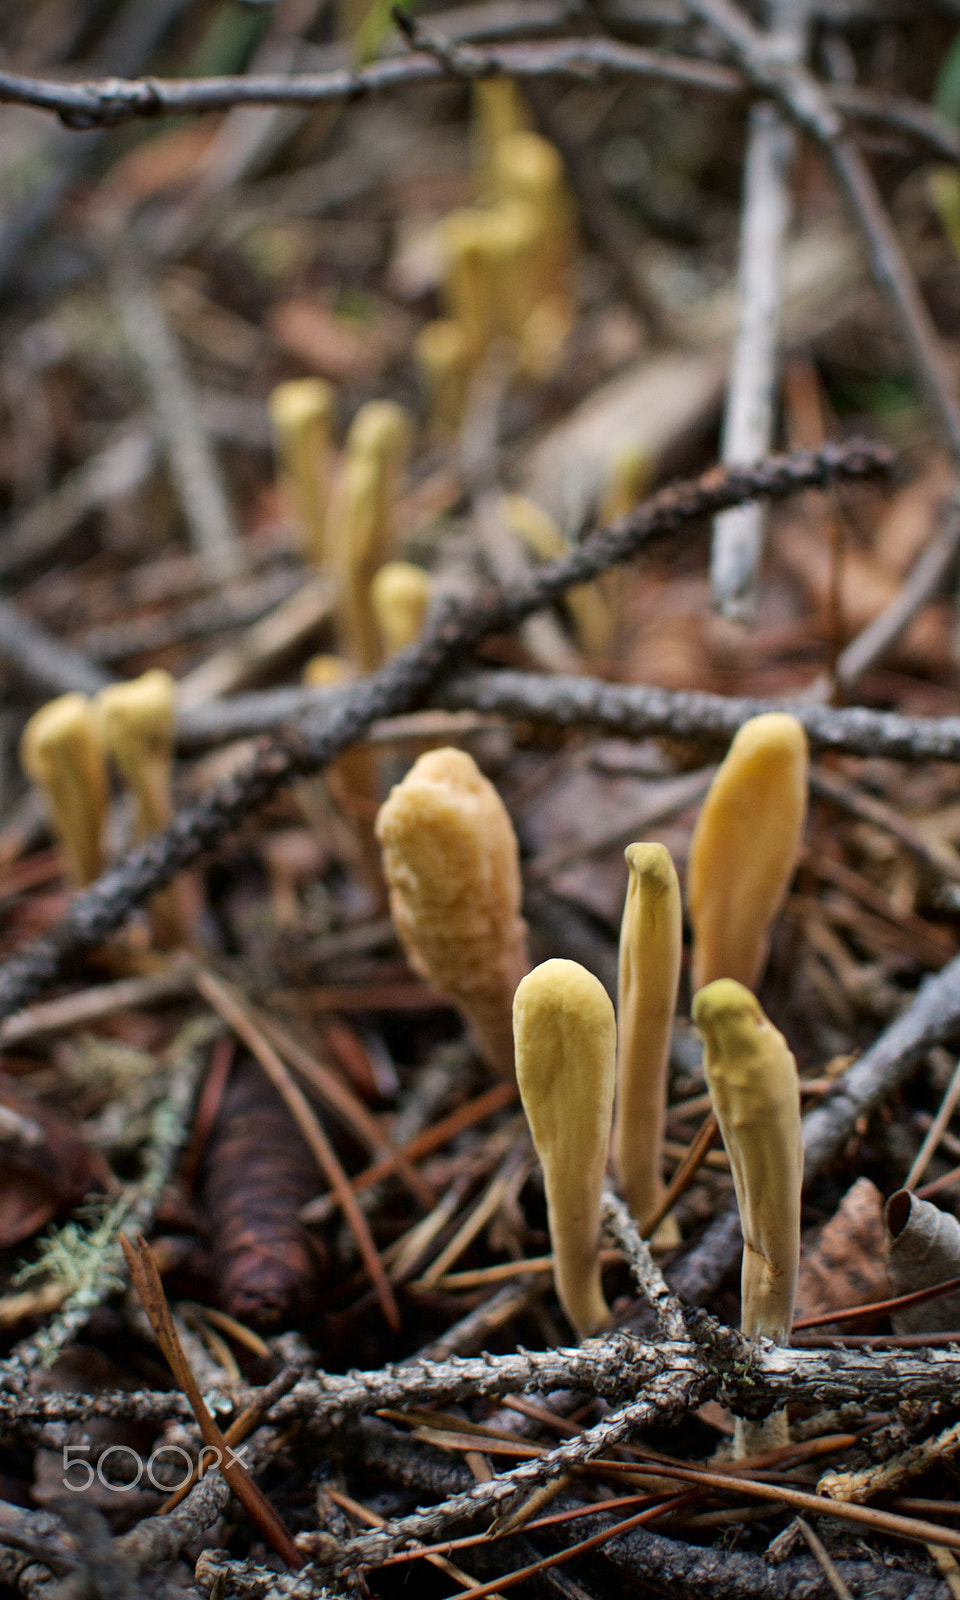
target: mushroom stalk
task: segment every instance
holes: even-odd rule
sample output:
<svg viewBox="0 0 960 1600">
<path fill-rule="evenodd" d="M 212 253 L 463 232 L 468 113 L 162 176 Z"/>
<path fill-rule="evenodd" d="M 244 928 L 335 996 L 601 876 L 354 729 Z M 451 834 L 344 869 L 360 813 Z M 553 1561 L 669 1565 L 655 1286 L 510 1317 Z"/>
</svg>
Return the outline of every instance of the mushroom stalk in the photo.
<svg viewBox="0 0 960 1600">
<path fill-rule="evenodd" d="M 175 725 L 175 684 L 170 673 L 156 668 L 131 681 L 111 685 L 100 692 L 94 704 L 103 746 L 133 797 L 135 806 L 135 835 L 139 842 L 166 828 L 173 815 L 172 778 Z M 181 877 L 151 900 L 151 914 L 157 943 L 167 947 L 191 941 L 195 911 L 187 880 Z"/>
<path fill-rule="evenodd" d="M 385 908 L 385 897 L 378 845 L 374 835 L 373 818 L 381 796 L 381 766 L 379 752 L 368 744 L 360 743 L 345 750 L 329 765 L 324 775 L 313 781 L 326 786 L 340 812 L 344 815 L 345 845 L 355 850 L 355 865 L 365 878 L 376 907 Z M 302 680 L 305 686 L 322 689 L 331 688 L 350 681 L 355 675 L 348 662 L 336 655 L 320 654 L 310 659 L 303 669 Z M 305 800 L 305 793 L 301 791 L 301 801 Z"/>
<path fill-rule="evenodd" d="M 63 845 L 69 876 L 80 888 L 94 881 L 103 869 L 102 835 L 109 802 L 109 786 L 97 725 L 87 697 L 79 693 L 68 693 L 44 705 L 27 723 L 20 742 L 20 762 L 27 776 L 45 792 L 54 829 Z"/>
<path fill-rule="evenodd" d="M 335 410 L 335 391 L 330 384 L 319 378 L 286 381 L 273 389 L 269 401 L 269 411 L 277 457 L 301 528 L 305 559 L 312 565 L 320 565 L 328 556 L 326 530 L 327 512 L 334 457 L 332 434 Z"/>
<path fill-rule="evenodd" d="M 467 753 L 449 747 L 423 754 L 381 807 L 376 823 L 394 923 L 413 969 L 450 994 L 468 1024 L 485 1059 L 506 1078 L 513 1075 L 512 1001 L 516 986 L 528 968 L 525 923 L 520 915 L 521 887 L 517 843 L 510 818 L 498 794 Z"/>
<path fill-rule="evenodd" d="M 526 497 L 508 493 L 500 498 L 499 507 L 502 518 L 539 560 L 548 561 L 560 559 L 570 553 L 570 547 L 557 524 L 547 511 Z M 574 624 L 578 645 L 586 654 L 599 655 L 609 648 L 612 636 L 612 615 L 598 583 L 571 586 L 564 598 Z"/>
<path fill-rule="evenodd" d="M 722 978 L 699 992 L 693 1000 L 693 1019 L 703 1038 L 706 1079 L 731 1166 L 744 1240 L 741 1287 L 741 1330 L 750 1338 L 766 1337 L 778 1345 L 789 1344 L 799 1264 L 800 1236 L 800 1202 L 803 1168 L 799 1086 L 795 1060 L 783 1036 L 767 1019 L 754 996 L 740 983 Z M 736 1448 L 741 1455 L 789 1442 L 786 1414 L 781 1411 L 760 1424 L 737 1421 Z"/>
<path fill-rule="evenodd" d="M 426 401 L 430 433 L 438 439 L 444 439 L 455 433 L 461 418 L 470 365 L 470 354 L 466 335 L 461 324 L 451 317 L 438 319 L 423 326 L 414 340 L 413 351 Z"/>
<path fill-rule="evenodd" d="M 600 1271 L 601 1202 L 615 1088 L 616 1025 L 612 1005 L 600 981 L 574 961 L 552 959 L 535 968 L 518 985 L 513 1008 L 517 1078 L 523 1105 L 543 1172 L 556 1288 L 564 1312 L 581 1339 L 595 1335 L 609 1323 L 610 1314 L 602 1291 Z"/>
<path fill-rule="evenodd" d="M 473 113 L 471 131 L 472 157 L 479 199 L 490 200 L 495 192 L 498 148 L 504 138 L 527 129 L 529 125 L 529 114 L 517 85 L 512 79 L 475 79 L 472 88 L 472 107 Z"/>
<path fill-rule="evenodd" d="M 172 817 L 171 785 L 175 720 L 175 698 L 174 681 L 168 672 L 156 668 L 134 680 L 109 686 L 100 692 L 94 704 L 104 748 L 134 798 L 136 809 L 135 837 L 140 841 L 165 828 Z"/>
<path fill-rule="evenodd" d="M 374 670 L 381 662 L 380 642 L 368 592 L 375 573 L 389 555 L 394 535 L 394 514 L 401 475 L 409 449 L 410 425 L 406 411 L 394 402 L 374 401 L 360 408 L 347 435 L 343 464 L 331 512 L 331 559 L 339 575 L 338 622 L 347 655 L 360 671 Z"/>
<path fill-rule="evenodd" d="M 614 1159 L 628 1207 L 642 1234 L 659 1208 L 665 1192 L 661 1170 L 670 1038 L 679 981 L 682 946 L 682 917 L 679 881 L 669 852 L 662 844 L 631 844 L 624 853 L 630 870 L 620 936 L 619 957 L 617 1104 L 614 1132 Z M 670 1239 L 665 1232 L 662 1242 L 677 1243 L 676 1226 Z"/>
<path fill-rule="evenodd" d="M 769 928 L 784 898 L 798 860 L 806 811 L 808 754 L 805 732 L 796 718 L 784 713 L 763 713 L 741 726 L 707 793 L 691 842 L 688 871 L 688 900 L 693 927 L 692 986 L 695 991 L 719 978 L 731 978 L 755 990 L 768 954 Z"/>
</svg>

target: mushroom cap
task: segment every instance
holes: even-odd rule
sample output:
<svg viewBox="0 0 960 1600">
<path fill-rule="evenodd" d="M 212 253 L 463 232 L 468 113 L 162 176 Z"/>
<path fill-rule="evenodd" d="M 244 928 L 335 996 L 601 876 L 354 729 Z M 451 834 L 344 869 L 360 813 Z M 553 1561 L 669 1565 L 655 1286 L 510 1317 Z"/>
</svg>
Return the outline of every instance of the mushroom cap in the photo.
<svg viewBox="0 0 960 1600">
<path fill-rule="evenodd" d="M 329 653 L 321 653 L 310 658 L 304 666 L 302 680 L 306 687 L 315 688 L 328 688 L 347 683 L 354 675 L 349 663 L 339 656 Z"/>
<path fill-rule="evenodd" d="M 624 854 L 629 866 L 646 891 L 656 899 L 671 892 L 677 880 L 676 872 L 670 852 L 663 844 L 652 842 L 636 842 L 626 847 Z"/>
<path fill-rule="evenodd" d="M 386 563 L 376 573 L 371 584 L 370 597 L 377 625 L 388 653 L 393 653 L 412 643 L 419 637 L 431 599 L 432 585 L 428 573 L 414 564 L 399 560 Z"/>
<path fill-rule="evenodd" d="M 526 926 L 520 914 L 521 886 L 517 843 L 510 817 L 498 794 L 467 753 L 451 748 L 424 753 L 380 808 L 374 830 L 382 848 L 392 918 L 413 968 L 455 998 L 487 1060 L 507 1076 L 513 1073 L 512 999 L 518 982 L 527 969 Z"/>
<path fill-rule="evenodd" d="M 20 744 L 20 755 L 23 768 L 32 781 L 44 785 L 48 782 L 52 763 L 62 749 L 85 751 L 96 739 L 96 726 L 87 697 L 80 692 L 71 692 L 58 697 L 38 709 L 25 725 Z"/>
<path fill-rule="evenodd" d="M 711 1092 L 718 1100 L 718 1114 L 724 1116 L 718 1099 L 723 1100 L 739 1125 L 770 1120 L 776 1101 L 785 1094 L 793 1101 L 799 1100 L 796 1069 L 784 1037 L 766 1017 L 756 997 L 745 986 L 732 979 L 719 979 L 706 986 L 693 997 L 692 1018 L 706 1045 L 704 1065 Z M 769 1053 L 771 1046 L 780 1047 L 791 1064 L 792 1071 L 783 1079 L 770 1073 Z"/>
<path fill-rule="evenodd" d="M 63 842 L 74 881 L 85 885 L 97 876 L 102 865 L 100 839 L 109 800 L 109 785 L 96 718 L 87 697 L 75 691 L 59 697 L 40 708 L 26 724 L 20 742 L 20 761 L 26 774 L 45 791 L 55 828 Z"/>
<path fill-rule="evenodd" d="M 499 191 L 503 194 L 541 202 L 558 195 L 562 191 L 564 178 L 562 157 L 556 147 L 540 135 L 530 131 L 517 131 L 506 135 L 498 141 L 495 157 L 495 178 Z"/>
<path fill-rule="evenodd" d="M 598 1142 L 602 1145 L 601 1177 L 609 1135 L 615 1079 L 616 1022 L 612 1002 L 600 981 L 575 961 L 553 958 L 534 968 L 518 985 L 514 999 L 517 1082 L 541 1162 L 551 1155 L 568 1149 L 573 1158 L 579 1146 L 587 1156 Z M 575 1182 L 573 1169 L 567 1174 Z"/>
<path fill-rule="evenodd" d="M 796 718 L 786 713 L 765 713 L 749 720 L 740 728 L 708 791 L 691 840 L 687 878 L 689 907 L 694 930 L 693 986 L 700 989 L 717 978 L 729 977 L 755 988 L 766 956 L 769 927 L 783 899 L 798 858 L 806 812 L 808 752 L 805 732 Z"/>
<path fill-rule="evenodd" d="M 336 404 L 336 390 L 326 380 L 317 377 L 289 380 L 275 386 L 269 397 L 268 410 L 272 426 L 280 444 L 288 433 L 295 432 L 313 423 L 329 426 L 333 422 Z"/>
<path fill-rule="evenodd" d="M 425 374 L 432 379 L 439 379 L 452 372 L 458 372 L 465 364 L 468 354 L 467 341 L 461 324 L 452 318 L 438 318 L 424 325 L 415 336 L 413 348 L 416 361 Z"/>
<path fill-rule="evenodd" d="M 175 733 L 175 683 L 170 673 L 162 669 L 152 669 L 136 679 L 111 685 L 100 691 L 93 704 L 104 746 L 126 776 L 127 768 L 148 757 L 170 757 Z"/>
<path fill-rule="evenodd" d="M 348 457 L 358 454 L 375 458 L 383 468 L 394 467 L 399 468 L 409 451 L 412 429 L 411 419 L 406 409 L 394 401 L 376 400 L 365 404 L 357 411 L 347 435 L 345 446 Z"/>
<path fill-rule="evenodd" d="M 499 795 L 466 752 L 451 747 L 424 753 L 380 809 L 375 831 L 384 851 L 385 866 L 390 887 L 440 917 L 455 909 L 458 930 L 492 931 L 494 921 L 509 922 L 519 911 L 521 892 L 517 846 L 513 828 Z M 442 934 L 450 927 L 449 923 L 437 927 Z"/>
</svg>

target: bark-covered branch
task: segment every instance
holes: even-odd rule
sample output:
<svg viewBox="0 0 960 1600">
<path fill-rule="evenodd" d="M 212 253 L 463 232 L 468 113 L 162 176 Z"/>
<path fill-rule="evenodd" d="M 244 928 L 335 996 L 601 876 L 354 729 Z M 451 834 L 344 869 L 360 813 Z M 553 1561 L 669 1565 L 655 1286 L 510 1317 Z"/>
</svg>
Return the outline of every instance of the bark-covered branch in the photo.
<svg viewBox="0 0 960 1600">
<path fill-rule="evenodd" d="M 724 747 L 748 718 L 771 710 L 788 711 L 800 720 L 814 749 L 916 762 L 936 760 L 960 762 L 960 717 L 916 718 L 858 707 L 835 708 L 806 701 L 767 700 L 751 697 L 732 698 L 696 691 L 674 691 L 652 687 L 611 684 L 585 677 L 499 671 L 464 673 L 445 681 L 431 696 L 431 704 L 451 710 L 467 710 L 569 726 L 593 725 L 632 738 L 666 735 L 710 746 Z M 236 705 L 237 728 L 243 728 L 243 702 L 249 702 L 251 714 L 244 731 L 255 732 L 254 716 L 268 708 L 268 695 L 250 696 L 222 708 L 210 708 L 209 718 L 223 717 L 222 729 L 229 729 Z M 207 708 L 200 708 L 198 715 L 183 719 L 183 736 L 188 744 L 202 732 Z"/>
<path fill-rule="evenodd" d="M 193 79 L 118 78 L 72 81 L 44 79 L 6 71 L 0 72 L 0 100 L 50 112 L 73 129 L 112 126 L 135 118 L 220 112 L 238 105 L 310 106 L 465 76 L 508 76 L 520 79 L 556 77 L 583 81 L 625 76 L 733 98 L 750 97 L 749 79 L 735 68 L 629 44 L 603 36 L 524 43 L 464 47 L 453 60 L 422 51 L 386 58 L 361 68 L 342 67 L 315 73 L 243 75 Z M 944 116 L 913 100 L 847 85 L 825 85 L 823 91 L 837 111 L 867 125 L 892 127 L 946 161 L 960 162 L 960 133 Z"/>
<path fill-rule="evenodd" d="M 354 1417 L 407 1406 L 456 1404 L 477 1397 L 497 1398 L 508 1394 L 568 1389 L 594 1394 L 617 1406 L 641 1396 L 647 1387 L 670 1375 L 685 1380 L 709 1374 L 711 1385 L 727 1405 L 761 1412 L 777 1409 L 789 1400 L 813 1406 L 861 1405 L 878 1410 L 896 1406 L 907 1396 L 913 1402 L 952 1401 L 960 1384 L 960 1347 L 948 1346 L 876 1353 L 864 1348 L 759 1348 L 751 1362 L 742 1360 L 738 1335 L 732 1355 L 725 1354 L 722 1341 L 649 1340 L 621 1331 L 576 1346 L 536 1351 L 389 1364 L 378 1370 L 304 1376 L 267 1412 L 268 1423 L 281 1429 L 300 1423 L 319 1435 L 334 1434 Z M 191 1415 L 181 1394 L 161 1391 L 106 1392 L 90 1397 L 54 1391 L 16 1394 L 0 1393 L 0 1426 L 7 1432 L 108 1417 L 153 1423 Z M 233 1397 L 238 1407 L 257 1397 L 257 1391 L 238 1390 Z"/>
<path fill-rule="evenodd" d="M 0 969 L 0 1017 L 11 1014 L 37 996 L 54 980 L 66 960 L 112 935 L 134 909 L 219 842 L 242 820 L 294 779 L 321 769 L 364 733 L 374 720 L 414 708 L 471 647 L 492 633 L 506 631 L 560 597 L 569 587 L 588 581 L 702 517 L 760 496 L 779 499 L 803 489 L 876 475 L 888 469 L 891 457 L 885 448 L 862 440 L 772 459 L 756 468 L 712 471 L 701 478 L 666 488 L 613 527 L 599 532 L 564 559 L 544 565 L 506 590 L 492 586 L 478 600 L 453 603 L 440 609 L 419 642 L 349 689 L 334 712 L 321 720 L 307 720 L 264 746 L 244 769 L 216 786 L 206 798 L 180 812 L 168 828 L 119 860 L 97 883 L 73 899 L 63 920 L 50 933 L 21 951 Z"/>
</svg>

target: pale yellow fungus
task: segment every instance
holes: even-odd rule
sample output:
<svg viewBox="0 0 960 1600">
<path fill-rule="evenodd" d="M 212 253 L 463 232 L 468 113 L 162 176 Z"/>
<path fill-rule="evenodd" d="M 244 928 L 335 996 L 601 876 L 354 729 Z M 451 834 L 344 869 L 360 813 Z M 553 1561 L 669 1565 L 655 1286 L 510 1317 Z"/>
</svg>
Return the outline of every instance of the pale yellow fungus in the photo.
<svg viewBox="0 0 960 1600">
<path fill-rule="evenodd" d="M 654 464 L 648 452 L 638 447 L 629 447 L 616 453 L 609 465 L 607 482 L 601 499 L 598 516 L 599 525 L 604 528 L 629 514 L 649 490 L 654 476 Z"/>
<path fill-rule="evenodd" d="M 347 656 L 361 672 L 377 668 L 382 658 L 379 637 L 370 601 L 370 586 L 375 572 L 389 557 L 394 538 L 394 521 L 401 476 L 410 447 L 411 429 L 409 416 L 401 406 L 389 401 L 373 401 L 359 409 L 345 441 L 344 458 L 331 509 L 330 522 L 330 558 L 338 576 L 337 620 Z"/>
<path fill-rule="evenodd" d="M 543 1172 L 556 1288 L 561 1305 L 579 1338 L 592 1337 L 609 1324 L 609 1312 L 602 1290 L 600 1272 L 600 1211 L 615 1089 L 616 1024 L 612 1005 L 600 981 L 574 961 L 552 959 L 535 968 L 518 986 L 513 1006 L 517 1079 L 524 1108 Z"/>
<path fill-rule="evenodd" d="M 102 744 L 135 802 L 134 834 L 139 842 L 166 828 L 173 817 L 172 781 L 175 722 L 175 685 L 171 674 L 154 668 L 137 679 L 109 686 L 99 693 L 94 703 Z M 197 907 L 195 887 L 183 876 L 152 897 L 150 910 L 155 942 L 165 948 L 191 942 Z"/>
<path fill-rule="evenodd" d="M 470 366 L 470 355 L 466 333 L 461 323 L 451 317 L 430 321 L 422 327 L 414 340 L 413 353 L 420 375 L 426 403 L 429 429 L 437 438 L 444 438 L 455 432 L 460 423 Z"/>
<path fill-rule="evenodd" d="M 389 657 L 417 640 L 422 630 L 432 595 L 432 585 L 428 572 L 410 562 L 393 561 L 385 564 L 375 575 L 371 585 L 370 598 L 385 657 Z"/>
<path fill-rule="evenodd" d="M 542 245 L 537 264 L 537 299 L 554 295 L 570 297 L 573 256 L 573 223 L 572 206 L 565 181 L 562 158 L 554 145 L 536 133 L 523 131 L 500 138 L 496 151 L 495 186 L 498 198 L 524 202 L 535 212 L 542 231 Z"/>
<path fill-rule="evenodd" d="M 376 824 L 394 924 L 413 968 L 451 996 L 466 1020 L 484 1057 L 505 1077 L 513 1074 L 512 997 L 528 965 L 525 924 L 520 914 L 521 888 L 517 843 L 510 818 L 497 792 L 466 752 L 449 748 L 424 753 L 381 807 Z"/>
<path fill-rule="evenodd" d="M 449 317 L 462 331 L 466 361 L 470 366 L 480 359 L 502 322 L 496 307 L 496 286 L 491 265 L 490 232 L 486 212 L 463 208 L 450 213 L 441 220 L 438 231 L 443 265 L 443 286 Z"/>
<path fill-rule="evenodd" d="M 171 784 L 175 725 L 175 689 L 173 677 L 164 670 L 154 669 L 131 681 L 113 684 L 101 691 L 93 704 L 104 748 L 134 798 L 136 810 L 135 836 L 140 841 L 165 828 L 172 818 Z"/>
<path fill-rule="evenodd" d="M 705 1076 L 733 1174 L 744 1242 L 741 1285 L 741 1330 L 750 1338 L 764 1337 L 779 1345 L 788 1345 L 793 1315 L 800 1253 L 800 1204 L 803 1168 L 799 1083 L 795 1060 L 782 1034 L 767 1019 L 754 995 L 739 982 L 721 978 L 700 991 L 693 1000 L 693 1019 L 703 1039 Z M 786 1415 L 779 1413 L 760 1424 L 738 1423 L 737 1448 L 742 1455 L 788 1442 Z"/>
<path fill-rule="evenodd" d="M 516 494 L 506 494 L 499 501 L 500 514 L 507 526 L 521 538 L 529 550 L 540 560 L 560 559 L 570 554 L 570 548 L 558 525 L 549 513 L 527 497 Z M 609 606 L 596 583 L 572 586 L 564 597 L 573 621 L 578 645 L 588 656 L 601 654 L 610 646 L 612 618 Z"/>
<path fill-rule="evenodd" d="M 43 790 L 50 810 L 52 825 L 63 846 L 69 876 L 77 886 L 87 885 L 98 877 L 103 866 L 102 835 L 109 803 L 109 785 L 96 721 L 86 696 L 70 692 L 44 705 L 27 723 L 20 740 L 20 762 L 27 776 Z"/>
<path fill-rule="evenodd" d="M 326 525 L 334 458 L 333 435 L 336 397 L 334 387 L 318 377 L 283 382 L 272 390 L 268 404 L 277 458 L 302 533 L 304 557 L 311 565 L 320 565 L 328 556 Z"/>
<path fill-rule="evenodd" d="M 614 1136 L 614 1158 L 625 1200 L 642 1234 L 659 1208 L 665 1192 L 661 1169 L 670 1040 L 679 979 L 682 950 L 682 914 L 679 881 L 669 852 L 661 843 L 631 844 L 625 853 L 630 871 L 620 936 L 618 1014 L 617 1103 Z M 662 1230 L 659 1242 L 677 1242 L 675 1223 L 672 1230 Z"/>
<path fill-rule="evenodd" d="M 503 138 L 526 129 L 529 124 L 529 114 L 517 85 L 513 80 L 502 78 L 476 79 L 472 86 L 472 121 L 471 132 L 472 154 L 478 197 L 486 201 L 492 197 L 496 181 L 496 157 L 498 146 Z"/>
<path fill-rule="evenodd" d="M 694 991 L 721 977 L 734 978 L 753 990 L 757 987 L 767 955 L 770 926 L 783 901 L 798 860 L 806 812 L 808 756 L 806 736 L 798 719 L 784 713 L 767 713 L 750 719 L 740 728 L 708 791 L 691 840 L 688 870 L 688 899 L 693 931 L 692 984 Z"/>
</svg>

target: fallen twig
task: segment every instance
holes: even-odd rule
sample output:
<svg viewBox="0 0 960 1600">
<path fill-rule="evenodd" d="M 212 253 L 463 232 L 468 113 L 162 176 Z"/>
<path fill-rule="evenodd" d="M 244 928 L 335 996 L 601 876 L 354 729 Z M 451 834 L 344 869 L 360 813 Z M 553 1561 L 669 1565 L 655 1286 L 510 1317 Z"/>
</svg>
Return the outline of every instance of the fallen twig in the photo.
<svg viewBox="0 0 960 1600">
<path fill-rule="evenodd" d="M 882 447 L 858 441 L 772 459 L 756 468 L 712 472 L 701 479 L 667 488 L 610 529 L 600 532 L 561 561 L 546 564 L 506 592 L 494 588 L 477 601 L 453 603 L 441 609 L 419 642 L 346 691 L 337 709 L 317 725 L 308 721 L 264 747 L 244 769 L 219 785 L 202 801 L 179 812 L 169 828 L 119 860 L 93 887 L 73 899 L 63 921 L 0 969 L 0 1018 L 26 1004 L 52 982 L 66 958 L 102 941 L 125 921 L 130 912 L 226 836 L 235 825 L 296 777 L 319 770 L 363 734 L 374 720 L 414 707 L 467 650 L 494 631 L 511 629 L 577 584 L 584 583 L 700 517 L 761 495 L 776 498 L 834 481 L 875 475 L 888 467 L 890 456 Z"/>
<path fill-rule="evenodd" d="M 191 79 L 111 78 L 66 82 L 10 72 L 0 72 L 0 101 L 25 105 L 54 114 L 73 130 L 115 125 L 136 118 L 218 112 L 234 106 L 266 105 L 306 107 L 463 75 L 464 67 L 420 52 L 390 57 L 361 68 L 340 67 L 326 72 L 286 74 L 273 73 Z M 535 78 L 552 77 L 602 80 L 605 76 L 624 75 L 738 99 L 751 94 L 746 74 L 715 63 L 640 47 L 607 37 L 553 39 L 543 43 L 471 47 L 471 75 Z M 829 85 L 823 89 L 830 103 L 843 113 L 869 124 L 893 127 L 915 139 L 944 161 L 960 161 L 960 135 L 948 119 L 918 102 L 848 85 Z"/>
</svg>

